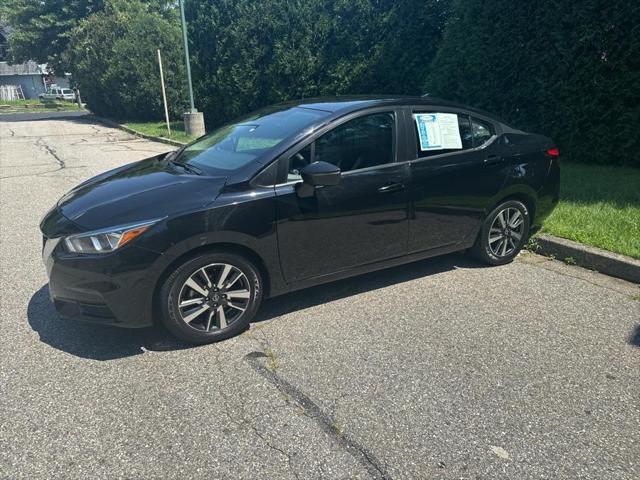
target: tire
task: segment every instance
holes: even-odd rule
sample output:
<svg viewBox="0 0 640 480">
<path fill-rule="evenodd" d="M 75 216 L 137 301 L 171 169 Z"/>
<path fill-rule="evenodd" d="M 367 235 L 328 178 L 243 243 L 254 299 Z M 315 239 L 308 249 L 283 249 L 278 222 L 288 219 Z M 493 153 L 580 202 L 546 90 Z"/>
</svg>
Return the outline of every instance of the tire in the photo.
<svg viewBox="0 0 640 480">
<path fill-rule="evenodd" d="M 262 280 L 258 270 L 246 257 L 233 253 L 220 251 L 202 254 L 188 260 L 173 271 L 161 287 L 158 298 L 162 322 L 175 337 L 194 344 L 204 344 L 219 341 L 236 335 L 247 329 L 262 300 Z"/>
<path fill-rule="evenodd" d="M 528 240 L 530 225 L 530 216 L 527 208 L 522 202 L 515 200 L 508 200 L 495 207 L 486 218 L 471 250 L 471 254 L 481 262 L 494 266 L 510 263 L 516 257 Z"/>
</svg>

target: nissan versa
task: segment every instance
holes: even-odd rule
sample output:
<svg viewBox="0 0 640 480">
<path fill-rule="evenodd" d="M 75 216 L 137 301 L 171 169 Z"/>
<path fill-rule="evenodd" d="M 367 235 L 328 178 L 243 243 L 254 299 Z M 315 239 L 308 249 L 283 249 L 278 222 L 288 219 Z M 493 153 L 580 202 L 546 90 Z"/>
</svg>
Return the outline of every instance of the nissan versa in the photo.
<svg viewBox="0 0 640 480">
<path fill-rule="evenodd" d="M 313 285 L 468 248 L 478 259 L 492 266 L 512 262 L 529 235 L 556 206 L 559 190 L 559 151 L 549 138 L 516 130 L 481 111 L 428 97 L 365 97 L 319 99 L 276 105 L 222 127 L 180 149 L 112 170 L 86 181 L 64 196 L 42 219 L 43 255 L 49 279 L 49 291 L 59 315 L 125 327 L 145 327 L 160 319 L 175 336 L 197 344 L 216 341 L 238 333 L 247 327 L 263 299 Z"/>
</svg>

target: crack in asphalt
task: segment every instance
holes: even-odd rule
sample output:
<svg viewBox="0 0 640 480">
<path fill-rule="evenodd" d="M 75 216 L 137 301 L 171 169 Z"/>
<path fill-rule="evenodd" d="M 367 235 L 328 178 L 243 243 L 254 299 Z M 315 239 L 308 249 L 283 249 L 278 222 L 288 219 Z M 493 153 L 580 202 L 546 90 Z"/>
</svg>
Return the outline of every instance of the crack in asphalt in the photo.
<svg viewBox="0 0 640 480">
<path fill-rule="evenodd" d="M 596 282 L 584 277 L 584 275 L 576 275 L 560 269 L 547 266 L 550 263 L 557 262 L 559 261 L 550 258 L 541 256 L 541 260 L 534 260 L 526 256 L 522 257 L 518 256 L 518 260 L 525 264 L 542 268 L 542 269 L 582 281 L 595 286 L 606 289 L 624 296 L 628 296 L 628 293 L 624 287 L 620 286 L 616 286 L 606 285 L 602 282 Z M 585 270 L 591 273 L 599 273 L 580 267 L 576 267 Z M 614 279 L 614 281 L 627 282 L 624 280 L 618 279 Z M 532 255 L 540 255 L 535 253 Z"/>
<path fill-rule="evenodd" d="M 35 176 L 39 176 L 52 173 L 57 172 L 66 168 L 66 164 L 64 160 L 58 155 L 56 149 L 44 141 L 43 137 L 38 137 L 34 144 L 43 150 L 51 156 L 55 161 L 57 165 L 55 169 L 42 172 L 28 174 L 22 175 L 14 175 L 0 176 L 0 179 L 21 178 L 31 177 Z M 78 166 L 73 168 L 79 168 Z"/>
<path fill-rule="evenodd" d="M 65 161 L 61 158 L 59 156 L 56 151 L 52 146 L 45 142 L 41 136 L 34 144 L 41 147 L 48 153 L 52 156 L 59 166 L 58 170 L 64 169 L 66 166 Z"/>
<path fill-rule="evenodd" d="M 229 398 L 222 388 L 218 391 L 223 398 L 224 407 L 223 411 L 228 420 L 238 428 L 248 427 L 267 447 L 286 457 L 289 469 L 297 480 L 300 480 L 300 477 L 293 465 L 293 459 L 291 455 L 283 449 L 271 443 L 258 429 L 252 422 L 255 419 L 260 417 L 260 415 L 254 416 L 256 417 L 247 418 L 245 412 L 244 403 L 236 403 L 234 404 L 240 408 L 240 419 L 235 418 L 231 415 L 229 406 L 230 404 Z M 217 352 L 215 362 L 221 374 L 225 374 L 221 368 L 222 364 L 220 360 L 221 349 L 216 348 Z"/>
<path fill-rule="evenodd" d="M 288 382 L 275 372 L 267 368 L 259 359 L 269 357 L 263 352 L 255 351 L 248 354 L 243 357 L 254 370 L 278 389 L 284 395 L 289 398 L 301 408 L 304 415 L 313 420 L 344 450 L 348 453 L 365 468 L 373 479 L 391 480 L 391 477 L 379 460 L 368 450 L 356 441 L 343 434 L 338 434 L 331 417 L 327 414 L 301 390 Z"/>
<path fill-rule="evenodd" d="M 36 137 L 39 139 L 33 144 L 39 147 L 47 153 L 52 156 L 59 168 L 54 168 L 53 170 L 49 170 L 42 172 L 34 173 L 30 173 L 23 175 L 7 175 L 0 177 L 0 180 L 5 180 L 11 178 L 18 178 L 37 177 L 51 173 L 60 172 L 58 171 L 63 170 L 68 167 L 65 162 L 58 154 L 58 152 L 41 137 Z M 70 168 L 81 168 L 82 166 L 72 167 Z M 34 165 L 24 165 L 29 167 Z"/>
</svg>

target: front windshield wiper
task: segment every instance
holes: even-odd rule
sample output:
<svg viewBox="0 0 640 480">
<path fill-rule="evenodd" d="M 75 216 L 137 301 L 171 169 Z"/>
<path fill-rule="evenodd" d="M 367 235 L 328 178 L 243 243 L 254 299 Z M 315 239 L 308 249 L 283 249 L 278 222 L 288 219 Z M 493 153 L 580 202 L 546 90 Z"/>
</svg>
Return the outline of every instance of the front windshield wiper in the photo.
<svg viewBox="0 0 640 480">
<path fill-rule="evenodd" d="M 179 148 L 175 150 L 169 152 L 165 155 L 164 159 L 170 162 L 179 157 L 183 151 L 188 145 L 184 145 Z"/>
<path fill-rule="evenodd" d="M 180 167 L 187 171 L 187 172 L 198 175 L 203 175 L 204 172 L 200 169 L 194 166 L 184 162 L 179 161 L 172 159 L 168 160 L 172 165 Z"/>
</svg>

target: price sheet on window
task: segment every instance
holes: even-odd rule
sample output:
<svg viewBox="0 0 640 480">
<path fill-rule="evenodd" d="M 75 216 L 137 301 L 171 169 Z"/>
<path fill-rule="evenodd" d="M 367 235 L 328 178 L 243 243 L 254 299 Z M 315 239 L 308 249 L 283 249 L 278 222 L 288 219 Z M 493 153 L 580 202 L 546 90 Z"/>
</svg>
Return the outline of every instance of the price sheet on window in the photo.
<svg viewBox="0 0 640 480">
<path fill-rule="evenodd" d="M 413 115 L 417 128 L 420 146 L 421 151 L 451 149 L 462 149 L 462 143 L 458 125 L 458 118 L 457 114 L 451 113 L 422 113 Z"/>
</svg>

